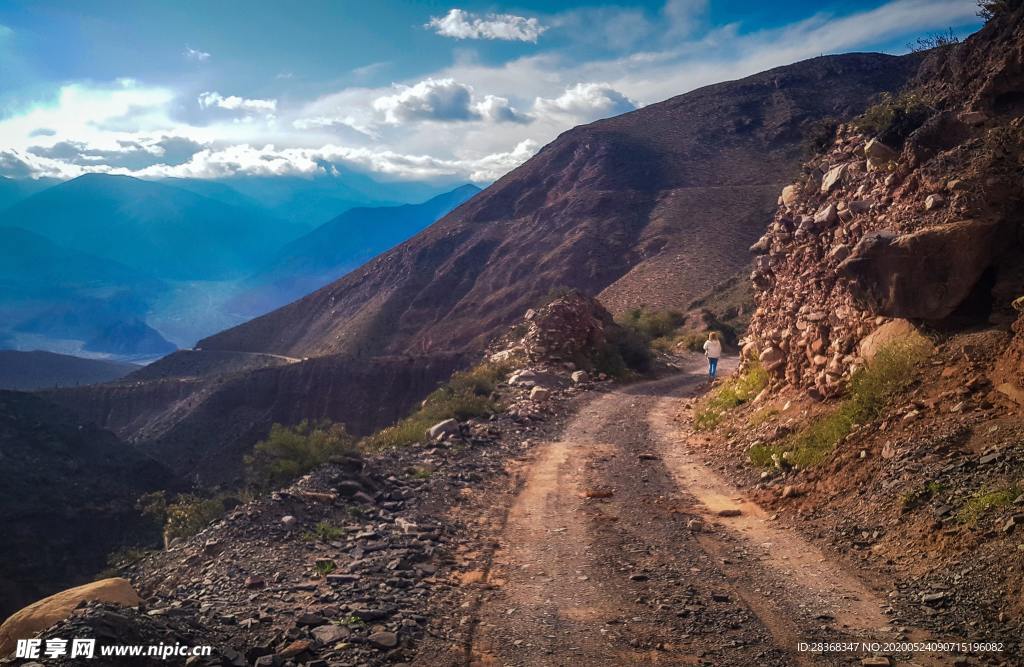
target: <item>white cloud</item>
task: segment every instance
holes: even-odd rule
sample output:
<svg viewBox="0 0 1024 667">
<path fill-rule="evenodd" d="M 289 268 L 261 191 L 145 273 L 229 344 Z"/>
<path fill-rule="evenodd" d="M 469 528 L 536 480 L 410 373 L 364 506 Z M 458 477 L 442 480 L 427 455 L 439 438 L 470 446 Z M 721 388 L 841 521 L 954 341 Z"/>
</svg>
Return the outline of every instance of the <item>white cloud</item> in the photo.
<svg viewBox="0 0 1024 667">
<path fill-rule="evenodd" d="M 454 7 L 444 17 L 432 17 L 424 27 L 432 29 L 440 35 L 457 39 L 481 39 L 530 42 L 536 43 L 541 34 L 548 29 L 535 18 L 530 18 L 509 14 L 488 14 L 483 16 L 471 13 Z"/>
<path fill-rule="evenodd" d="M 416 121 L 432 121 L 443 122 L 484 120 L 496 123 L 506 122 L 527 123 L 531 119 L 513 107 L 507 97 L 488 95 L 478 99 L 472 86 L 460 83 L 452 78 L 433 79 L 429 78 L 410 86 L 397 85 L 397 93 L 377 97 L 372 104 L 374 110 L 382 114 L 384 122 L 394 125 Z"/>
<path fill-rule="evenodd" d="M 197 62 L 204 62 L 210 59 L 211 53 L 196 49 L 187 46 L 183 52 L 183 55 L 186 59 Z"/>
<path fill-rule="evenodd" d="M 478 116 L 489 121 L 493 122 L 530 123 L 530 116 L 521 113 L 511 105 L 508 98 L 494 95 L 486 95 L 483 99 L 473 105 L 474 110 Z"/>
<path fill-rule="evenodd" d="M 198 98 L 199 106 L 204 109 L 211 108 L 219 108 L 234 111 L 256 111 L 274 113 L 277 108 L 277 99 L 253 99 L 236 96 L 224 96 L 217 92 L 202 92 Z"/>
<path fill-rule="evenodd" d="M 459 177 L 481 182 L 495 179 L 529 159 L 540 146 L 528 140 L 519 143 L 511 151 L 446 159 L 426 155 L 406 154 L 395 151 L 361 147 L 350 147 L 331 144 L 316 148 L 279 148 L 269 144 L 261 148 L 246 144 L 234 145 L 219 150 L 205 149 L 195 154 L 189 162 L 177 166 L 155 165 L 132 173 L 137 176 L 158 177 L 220 178 L 238 175 L 262 175 L 267 176 L 324 174 L 330 172 L 333 165 L 352 167 L 406 179 L 426 179 L 444 177 Z M 119 169 L 110 173 L 123 173 Z"/>
<path fill-rule="evenodd" d="M 384 114 L 385 121 L 392 124 L 418 120 L 456 121 L 473 119 L 475 115 L 471 107 L 473 89 L 450 78 L 436 79 L 431 78 L 419 82 L 412 86 L 396 86 L 399 92 L 393 95 L 378 97 L 373 103 L 373 108 Z"/>
<path fill-rule="evenodd" d="M 579 83 L 568 88 L 556 98 L 536 98 L 534 105 L 534 113 L 544 115 L 563 115 L 579 120 L 593 120 L 621 114 L 636 109 L 639 105 L 606 83 Z"/>
</svg>

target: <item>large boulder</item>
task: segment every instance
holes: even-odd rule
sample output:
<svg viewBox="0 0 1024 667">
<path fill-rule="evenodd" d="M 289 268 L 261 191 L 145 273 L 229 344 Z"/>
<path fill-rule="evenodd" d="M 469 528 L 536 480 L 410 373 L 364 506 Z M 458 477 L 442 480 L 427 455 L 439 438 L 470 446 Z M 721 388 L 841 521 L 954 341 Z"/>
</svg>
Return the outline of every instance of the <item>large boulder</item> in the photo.
<svg viewBox="0 0 1024 667">
<path fill-rule="evenodd" d="M 968 220 L 934 226 L 911 234 L 901 235 L 885 231 L 867 234 L 856 246 L 849 257 L 838 266 L 838 271 L 850 280 L 850 292 L 866 309 L 885 316 L 910 319 L 940 320 L 950 315 L 968 295 L 994 257 L 995 223 Z"/>
<path fill-rule="evenodd" d="M 882 325 L 861 340 L 858 346 L 858 355 L 869 364 L 874 360 L 880 350 L 887 346 L 901 342 L 914 342 L 920 344 L 932 345 L 929 341 L 925 338 L 911 322 L 903 319 L 896 319 Z"/>
<path fill-rule="evenodd" d="M 138 606 L 142 601 L 126 578 L 108 578 L 66 590 L 33 603 L 10 616 L 0 627 L 0 659 L 16 649 L 17 640 L 30 638 L 58 622 L 68 618 L 73 610 L 82 602 L 105 602 L 128 607 Z"/>
</svg>

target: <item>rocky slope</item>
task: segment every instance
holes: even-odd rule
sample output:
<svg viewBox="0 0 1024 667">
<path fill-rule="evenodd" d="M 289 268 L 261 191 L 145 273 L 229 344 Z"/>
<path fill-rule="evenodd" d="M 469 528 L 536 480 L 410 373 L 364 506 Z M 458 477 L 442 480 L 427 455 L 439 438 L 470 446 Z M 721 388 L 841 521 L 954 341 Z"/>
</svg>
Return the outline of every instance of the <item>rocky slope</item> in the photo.
<svg viewBox="0 0 1024 667">
<path fill-rule="evenodd" d="M 752 277 L 757 305 L 745 354 L 748 366 L 757 356 L 774 380 L 767 389 L 702 435 L 689 428 L 706 404 L 699 401 L 681 411 L 682 437 L 702 447 L 723 471 L 750 487 L 779 520 L 841 554 L 851 566 L 893 582 L 889 596 L 896 611 L 940 636 L 981 636 L 1006 643 L 1006 654 L 981 658 L 982 664 L 1019 664 L 1024 606 L 1022 587 L 1024 506 L 1022 434 L 1024 430 L 1024 318 L 1020 313 L 1024 283 L 1021 204 L 1024 139 L 1019 92 L 1023 89 L 1024 9 L 1003 12 L 964 43 L 931 53 L 919 76 L 868 134 L 872 113 L 860 123 L 839 128 L 833 144 L 808 163 L 799 181 L 783 189 L 773 224 L 753 249 L 757 256 Z M 867 409 L 859 408 L 855 377 L 897 388 Z M 885 347 L 914 341 L 919 352 L 895 346 L 887 363 L 875 364 Z"/>
<path fill-rule="evenodd" d="M 281 309 L 201 342 L 203 349 L 241 350 L 305 356 L 344 352 L 364 355 L 480 348 L 556 285 L 600 296 L 613 310 L 645 303 L 653 307 L 682 307 L 746 263 L 741 249 L 760 235 L 779 188 L 798 168 L 804 131 L 822 117 L 847 118 L 861 111 L 874 94 L 899 88 L 916 72 L 919 57 L 855 54 L 819 58 L 694 91 L 622 116 L 601 121 L 566 132 L 522 166 L 419 235 L 335 283 Z"/>
<path fill-rule="evenodd" d="M 772 372 L 790 384 L 813 388 L 818 395 L 838 395 L 852 371 L 862 364 L 862 342 L 872 333 L 893 320 L 909 320 L 927 329 L 946 331 L 998 325 L 1005 328 L 1015 317 L 1009 304 L 1024 292 L 1024 253 L 1021 208 L 1024 192 L 1019 178 L 1024 140 L 1019 112 L 1006 91 L 1024 86 L 1019 72 L 1024 30 L 1015 20 L 992 22 L 962 45 L 931 53 L 916 81 L 890 109 L 897 115 L 909 107 L 917 119 L 888 122 L 879 137 L 865 132 L 862 125 L 841 127 L 831 148 L 805 165 L 802 177 L 782 190 L 779 209 L 768 231 L 751 249 L 758 254 L 752 276 L 758 307 L 751 324 L 752 346 Z"/>
<path fill-rule="evenodd" d="M 117 440 L 111 433 L 83 424 L 65 411 L 37 397 L 19 392 L 0 391 L 0 523 L 5 547 L 0 552 L 0 618 L 26 604 L 63 588 L 88 581 L 106 566 L 108 554 L 120 547 L 159 543 L 159 528 L 135 509 L 136 498 L 144 492 L 173 486 L 173 479 L 167 469 Z"/>
</svg>

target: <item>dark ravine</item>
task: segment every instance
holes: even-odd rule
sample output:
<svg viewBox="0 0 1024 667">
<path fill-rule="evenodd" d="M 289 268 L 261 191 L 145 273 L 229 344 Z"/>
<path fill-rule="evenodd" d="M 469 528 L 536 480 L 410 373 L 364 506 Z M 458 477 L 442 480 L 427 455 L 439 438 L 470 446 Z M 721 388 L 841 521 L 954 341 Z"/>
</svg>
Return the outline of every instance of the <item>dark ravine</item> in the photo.
<svg viewBox="0 0 1024 667">
<path fill-rule="evenodd" d="M 87 582 L 107 566 L 107 556 L 121 546 L 157 546 L 160 542 L 159 527 L 136 511 L 135 502 L 142 493 L 175 485 L 169 470 L 119 441 L 113 434 L 82 423 L 68 412 L 31 394 L 0 390 L 0 527 L 4 547 L 0 551 L 0 617 L 5 617 L 18 608 L 61 589 Z"/>
</svg>

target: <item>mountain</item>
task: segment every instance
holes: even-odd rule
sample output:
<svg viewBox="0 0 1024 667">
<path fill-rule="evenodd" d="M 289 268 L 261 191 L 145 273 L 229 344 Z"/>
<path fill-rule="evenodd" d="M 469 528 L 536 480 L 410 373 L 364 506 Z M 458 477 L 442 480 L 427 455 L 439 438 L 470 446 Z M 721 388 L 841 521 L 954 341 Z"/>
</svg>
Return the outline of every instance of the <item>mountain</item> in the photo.
<svg viewBox="0 0 1024 667">
<path fill-rule="evenodd" d="M 555 287 L 567 286 L 599 297 L 614 311 L 640 305 L 680 309 L 748 262 L 746 248 L 761 234 L 773 211 L 780 188 L 799 170 L 804 134 L 823 118 L 845 119 L 862 111 L 875 94 L 900 88 L 917 71 L 920 55 L 851 54 L 816 58 L 735 81 L 712 85 L 624 115 L 572 129 L 542 149 L 536 156 L 415 237 L 328 286 L 278 310 L 200 342 L 203 348 L 308 356 L 341 353 L 366 355 L 482 348 L 487 340 Z"/>
<path fill-rule="evenodd" d="M 37 179 L 14 179 L 0 176 L 0 211 L 40 191 L 59 183 L 59 180 L 47 178 Z"/>
<path fill-rule="evenodd" d="M 0 618 L 39 598 L 70 586 L 85 583 L 106 567 L 107 556 L 118 547 L 160 543 L 160 527 L 134 509 L 137 498 L 146 492 L 168 487 L 173 481 L 167 469 L 117 440 L 111 433 L 83 423 L 67 412 L 35 395 L 0 390 L 0 451 L 4 457 L 0 470 L 0 529 L 6 547 L 0 551 Z"/>
<path fill-rule="evenodd" d="M 310 177 L 288 176 L 242 176 L 213 182 L 227 187 L 253 200 L 274 216 L 310 230 L 351 208 L 361 206 L 384 206 L 422 201 L 445 191 L 444 187 L 427 183 L 378 181 L 366 175 L 350 172 Z"/>
<path fill-rule="evenodd" d="M 359 207 L 348 210 L 284 247 L 269 265 L 246 281 L 244 292 L 233 301 L 233 307 L 241 312 L 260 314 L 289 302 L 337 279 L 383 252 L 399 244 L 480 192 L 476 186 L 467 184 L 422 203 L 387 207 Z"/>
<path fill-rule="evenodd" d="M 115 323 L 145 318 L 151 301 L 167 289 L 167 285 L 144 272 L 107 259 L 63 247 L 33 232 L 15 227 L 0 227 L 0 333 L 10 340 L 14 332 L 37 334 L 48 338 L 84 340 L 95 336 Z"/>
<path fill-rule="evenodd" d="M 141 369 L 139 365 L 98 359 L 90 359 L 42 351 L 26 351 L 0 350 L 0 389 L 19 390 L 29 390 L 67 386 L 75 386 L 106 382 L 118 379 L 132 372 Z"/>
<path fill-rule="evenodd" d="M 179 188 L 124 176 L 87 174 L 40 192 L 16 204 L 0 214 L 0 225 L 29 229 L 55 242 L 78 251 L 109 259 L 165 279 L 212 279 L 243 275 L 252 271 L 295 235 L 288 226 L 259 210 L 232 206 Z"/>
<path fill-rule="evenodd" d="M 528 161 L 419 234 L 326 287 L 269 314 L 199 342 L 197 351 L 174 354 L 151 379 L 49 392 L 47 397 L 114 431 L 178 471 L 220 481 L 237 476 L 242 455 L 276 421 L 292 424 L 303 418 L 331 417 L 359 435 L 387 425 L 396 413 L 422 399 L 445 373 L 477 357 L 485 343 L 559 286 L 574 287 L 619 311 L 640 305 L 685 308 L 695 298 L 749 263 L 748 248 L 770 221 L 782 185 L 797 175 L 804 154 L 803 135 L 824 118 L 849 118 L 861 112 L 877 93 L 899 89 L 917 70 L 921 57 L 854 54 L 819 58 L 697 90 L 640 110 L 567 131 Z M 225 358 L 282 359 L 288 364 L 250 369 Z"/>
</svg>

